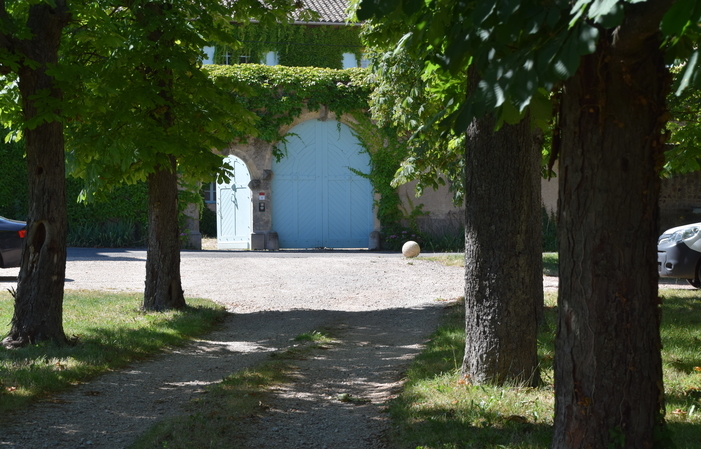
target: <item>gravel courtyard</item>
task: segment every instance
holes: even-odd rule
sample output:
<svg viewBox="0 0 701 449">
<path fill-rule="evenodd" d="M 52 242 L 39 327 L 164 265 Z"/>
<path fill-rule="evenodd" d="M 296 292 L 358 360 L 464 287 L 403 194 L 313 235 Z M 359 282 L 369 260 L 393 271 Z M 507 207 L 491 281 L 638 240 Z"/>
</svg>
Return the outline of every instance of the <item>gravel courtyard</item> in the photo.
<svg viewBox="0 0 701 449">
<path fill-rule="evenodd" d="M 240 426 L 240 438 L 231 447 L 262 448 L 383 448 L 382 437 L 389 428 L 384 406 L 400 386 L 401 372 L 436 326 L 445 305 L 463 294 L 463 269 L 423 260 L 407 259 L 398 254 L 357 251 L 281 251 L 277 252 L 211 251 L 183 251 L 181 267 L 185 297 L 206 297 L 226 306 L 231 313 L 223 328 L 192 344 L 118 372 L 109 373 L 46 402 L 37 403 L 16 416 L 5 417 L 0 427 L 0 447 L 22 448 L 126 447 L 158 419 L 180 413 L 182 405 L 224 376 L 265 360 L 271 353 L 291 346 L 294 336 L 321 328 L 333 328 L 341 341 L 322 354 L 301 362 L 296 383 L 275 391 L 265 416 L 232 425 Z M 140 250 L 69 249 L 66 289 L 143 291 L 146 253 Z M 5 269 L 0 278 L 0 289 L 15 286 L 14 271 Z M 361 404 L 339 401 L 342 394 L 366 399 Z"/>
</svg>

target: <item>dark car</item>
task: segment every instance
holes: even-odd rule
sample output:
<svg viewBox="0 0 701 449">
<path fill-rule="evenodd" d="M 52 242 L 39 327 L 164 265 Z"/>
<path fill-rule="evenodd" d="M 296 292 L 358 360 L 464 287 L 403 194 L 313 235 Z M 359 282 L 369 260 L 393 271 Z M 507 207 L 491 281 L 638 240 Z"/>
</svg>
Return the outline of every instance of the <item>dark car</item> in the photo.
<svg viewBox="0 0 701 449">
<path fill-rule="evenodd" d="M 16 267 L 20 265 L 21 256 L 24 238 L 26 237 L 26 222 L 11 220 L 0 216 L 0 268 L 5 268 Z"/>
<path fill-rule="evenodd" d="M 658 271 L 660 277 L 685 279 L 694 287 L 701 288 L 701 223 L 694 223 L 673 228 L 666 231 L 659 237 L 657 249 L 658 253 Z"/>
</svg>

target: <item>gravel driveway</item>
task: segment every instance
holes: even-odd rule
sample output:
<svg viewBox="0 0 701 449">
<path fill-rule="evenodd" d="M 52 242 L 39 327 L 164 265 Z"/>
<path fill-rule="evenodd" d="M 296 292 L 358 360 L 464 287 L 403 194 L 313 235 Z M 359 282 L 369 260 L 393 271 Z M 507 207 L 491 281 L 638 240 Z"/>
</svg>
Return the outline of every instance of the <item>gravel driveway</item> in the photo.
<svg viewBox="0 0 701 449">
<path fill-rule="evenodd" d="M 306 251 L 252 252 L 184 251 L 181 264 L 182 279 L 186 297 L 206 297 L 225 305 L 231 314 L 222 329 L 193 344 L 119 372 L 109 373 L 50 400 L 36 404 L 16 416 L 5 417 L 0 425 L 0 446 L 16 448 L 125 447 L 157 420 L 179 413 L 185 402 L 222 377 L 266 359 L 271 352 L 288 348 L 294 336 L 326 326 L 337 330 L 341 344 L 301 363 L 295 384 L 276 390 L 265 417 L 234 424 L 241 427 L 237 447 L 292 448 L 379 448 L 388 426 L 384 405 L 398 387 L 402 371 L 436 326 L 446 301 L 463 295 L 463 269 L 422 260 L 407 260 L 400 255 L 362 251 Z M 146 253 L 140 250 L 69 249 L 66 289 L 143 291 Z M 16 272 L 5 270 L 0 278 L 0 288 L 13 287 Z M 346 394 L 369 400 L 361 404 L 339 401 L 338 396 Z"/>
</svg>

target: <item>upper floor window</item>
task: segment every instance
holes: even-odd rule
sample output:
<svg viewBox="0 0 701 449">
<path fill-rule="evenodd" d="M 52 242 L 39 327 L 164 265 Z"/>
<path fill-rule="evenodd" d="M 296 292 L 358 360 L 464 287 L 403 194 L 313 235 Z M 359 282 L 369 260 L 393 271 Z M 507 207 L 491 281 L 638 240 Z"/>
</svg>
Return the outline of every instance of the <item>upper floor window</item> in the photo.
<svg viewBox="0 0 701 449">
<path fill-rule="evenodd" d="M 262 64 L 270 66 L 274 66 L 279 64 L 278 56 L 276 52 L 272 51 L 268 51 L 263 57 L 261 63 Z"/>
<path fill-rule="evenodd" d="M 215 47 L 211 46 L 208 46 L 203 48 L 203 53 L 205 54 L 205 58 L 203 58 L 203 62 L 202 60 L 203 65 L 213 64 L 214 63 L 214 59 Z"/>
<path fill-rule="evenodd" d="M 359 66 L 358 63 L 356 56 L 354 53 L 343 53 L 342 58 L 343 56 L 342 65 L 343 69 L 353 68 Z"/>
</svg>

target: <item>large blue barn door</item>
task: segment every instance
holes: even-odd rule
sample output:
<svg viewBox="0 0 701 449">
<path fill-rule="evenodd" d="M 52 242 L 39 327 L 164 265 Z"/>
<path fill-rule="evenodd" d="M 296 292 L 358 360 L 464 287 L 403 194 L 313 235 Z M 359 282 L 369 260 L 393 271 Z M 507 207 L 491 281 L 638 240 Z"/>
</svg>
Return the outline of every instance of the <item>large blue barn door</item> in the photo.
<svg viewBox="0 0 701 449">
<path fill-rule="evenodd" d="M 250 179 L 250 174 L 245 164 L 240 158 L 233 156 L 227 156 L 225 160 L 234 170 L 229 184 L 217 184 L 217 241 L 219 249 L 250 249 L 251 224 L 251 192 L 248 186 Z"/>
<path fill-rule="evenodd" d="M 370 160 L 348 126 L 332 120 L 325 121 L 311 120 L 292 128 L 286 148 L 287 154 L 281 161 L 273 164 L 272 203 L 273 230 L 278 233 L 280 248 L 314 248 L 319 247 L 342 248 L 367 248 L 369 235 L 373 228 L 373 191 L 369 180 L 352 172 L 350 167 L 366 174 L 370 169 Z"/>
</svg>

